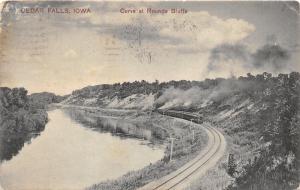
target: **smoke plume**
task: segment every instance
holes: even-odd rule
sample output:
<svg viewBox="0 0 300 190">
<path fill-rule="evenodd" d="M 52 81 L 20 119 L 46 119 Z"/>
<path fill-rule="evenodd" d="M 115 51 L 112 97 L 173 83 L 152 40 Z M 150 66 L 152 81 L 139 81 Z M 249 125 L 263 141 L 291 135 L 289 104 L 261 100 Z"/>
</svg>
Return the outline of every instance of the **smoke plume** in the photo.
<svg viewBox="0 0 300 190">
<path fill-rule="evenodd" d="M 208 89 L 203 89 L 199 87 L 193 87 L 186 90 L 178 88 L 171 87 L 165 90 L 161 96 L 155 101 L 155 107 L 162 109 L 185 108 L 187 109 L 192 108 L 197 108 L 204 107 L 214 102 L 222 101 L 224 99 L 230 96 L 233 96 L 237 91 L 251 88 L 254 84 L 250 81 L 240 81 L 234 78 L 230 79 L 224 80 L 217 85 Z"/>
<path fill-rule="evenodd" d="M 220 62 L 226 62 L 230 61 L 234 64 L 240 64 L 240 63 L 248 60 L 249 54 L 248 50 L 247 49 L 244 45 L 238 44 L 224 44 L 220 45 L 211 50 L 210 59 L 209 57 L 210 61 L 208 67 L 209 70 L 213 70 L 218 69 Z"/>
<path fill-rule="evenodd" d="M 216 73 L 216 74 L 220 73 L 221 76 L 229 76 L 234 75 L 236 76 L 251 72 L 267 72 L 276 73 L 289 70 L 294 66 L 289 63 L 290 55 L 288 50 L 276 43 L 268 43 L 263 46 L 252 52 L 244 45 L 238 44 L 224 44 L 216 47 L 211 50 L 210 55 L 209 63 L 207 68 L 209 72 Z"/>
<path fill-rule="evenodd" d="M 178 88 L 171 87 L 167 89 L 166 89 L 160 97 L 156 100 L 155 104 L 160 106 L 161 109 L 167 109 L 177 107 L 189 107 L 194 106 L 199 104 L 203 98 L 203 97 L 207 96 L 207 91 L 203 90 L 202 90 L 198 87 L 193 87 L 187 90 L 180 89 Z"/>
<path fill-rule="evenodd" d="M 285 49 L 279 45 L 275 44 L 271 45 L 272 44 L 266 44 L 255 52 L 252 56 L 253 60 L 252 65 L 256 68 L 260 68 L 272 71 L 279 71 L 287 67 L 286 66 L 287 61 L 290 57 L 289 52 Z"/>
</svg>

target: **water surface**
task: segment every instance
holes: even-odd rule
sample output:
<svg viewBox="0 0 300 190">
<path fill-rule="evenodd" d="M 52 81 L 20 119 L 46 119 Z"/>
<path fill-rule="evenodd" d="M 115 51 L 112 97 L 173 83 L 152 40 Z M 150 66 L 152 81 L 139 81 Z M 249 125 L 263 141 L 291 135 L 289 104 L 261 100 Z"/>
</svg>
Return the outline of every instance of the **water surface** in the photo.
<svg viewBox="0 0 300 190">
<path fill-rule="evenodd" d="M 80 124 L 75 122 L 60 110 L 48 111 L 50 121 L 40 136 L 32 140 L 31 144 L 26 144 L 17 156 L 8 161 L 3 162 L 0 167 L 0 180 L 2 187 L 6 190 L 48 190 L 59 189 L 63 190 L 72 189 L 81 189 L 104 180 L 116 178 L 130 171 L 139 169 L 162 158 L 164 153 L 163 149 L 154 149 L 135 139 L 122 139 L 109 133 L 100 133 L 84 127 Z"/>
</svg>

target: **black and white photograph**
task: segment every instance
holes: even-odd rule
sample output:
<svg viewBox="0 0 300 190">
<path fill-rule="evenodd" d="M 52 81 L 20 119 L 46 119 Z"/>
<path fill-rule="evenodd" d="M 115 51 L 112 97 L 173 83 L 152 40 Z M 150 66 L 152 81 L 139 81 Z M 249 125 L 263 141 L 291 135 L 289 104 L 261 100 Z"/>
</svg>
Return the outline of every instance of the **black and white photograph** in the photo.
<svg viewBox="0 0 300 190">
<path fill-rule="evenodd" d="M 133 1 L 129 0 L 113 1 L 90 1 L 54 0 L 12 1 L 0 0 L 0 190 L 300 190 L 300 43 L 299 1 L 193 1 L 187 0 L 171 1 L 155 0 Z"/>
</svg>

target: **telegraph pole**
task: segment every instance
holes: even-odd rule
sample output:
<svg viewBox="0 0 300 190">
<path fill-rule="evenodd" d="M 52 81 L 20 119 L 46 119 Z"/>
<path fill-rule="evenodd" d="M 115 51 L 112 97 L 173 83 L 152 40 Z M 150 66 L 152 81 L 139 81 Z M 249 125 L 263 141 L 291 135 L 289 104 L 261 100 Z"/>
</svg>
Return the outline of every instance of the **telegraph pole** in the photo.
<svg viewBox="0 0 300 190">
<path fill-rule="evenodd" d="M 173 143 L 174 139 L 174 138 L 171 137 L 170 139 L 171 141 L 171 145 L 170 150 L 171 148 L 170 153 L 170 161 L 172 161 L 173 151 L 173 145 L 174 141 Z"/>
<path fill-rule="evenodd" d="M 190 130 L 192 133 L 192 142 L 194 142 L 195 136 L 194 129 L 192 129 L 193 127 L 192 128 L 192 123 L 193 119 L 191 119 L 190 122 Z"/>
<path fill-rule="evenodd" d="M 173 153 L 174 139 L 173 137 L 170 137 L 171 143 L 171 145 L 170 150 L 171 148 L 170 153 L 170 161 L 172 161 Z M 175 119 L 173 117 L 173 129 L 175 124 Z"/>
<path fill-rule="evenodd" d="M 192 142 L 194 142 L 195 138 L 195 133 L 193 129 L 192 131 Z"/>
</svg>

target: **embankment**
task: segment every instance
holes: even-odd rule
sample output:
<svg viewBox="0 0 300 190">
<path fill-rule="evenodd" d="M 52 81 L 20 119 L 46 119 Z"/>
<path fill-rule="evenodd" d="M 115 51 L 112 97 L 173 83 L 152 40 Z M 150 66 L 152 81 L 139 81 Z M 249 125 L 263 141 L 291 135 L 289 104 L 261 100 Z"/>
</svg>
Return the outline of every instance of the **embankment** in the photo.
<svg viewBox="0 0 300 190">
<path fill-rule="evenodd" d="M 138 111 L 130 112 L 117 117 L 116 117 L 111 114 L 105 115 L 102 110 L 80 109 L 66 109 L 66 112 L 75 120 L 86 126 L 102 132 L 108 132 L 121 137 L 145 139 L 153 145 L 165 147 L 165 155 L 161 160 L 146 167 L 140 170 L 130 172 L 120 178 L 99 183 L 87 188 L 91 190 L 98 189 L 103 189 L 107 190 L 112 189 L 135 189 L 144 185 L 154 180 L 162 177 L 174 171 L 195 157 L 206 146 L 207 136 L 203 129 L 187 121 L 180 119 L 176 119 L 153 112 L 153 113 Z M 170 140 L 171 136 L 174 140 L 172 162 L 170 162 L 171 142 Z"/>
<path fill-rule="evenodd" d="M 44 107 L 40 107 L 35 105 L 30 102 L 27 95 L 27 91 L 23 88 L 13 88 L 13 89 L 2 87 L 0 89 L 0 161 L 8 160 L 18 153 L 20 149 L 24 146 L 24 143 L 30 141 L 30 139 L 34 137 L 44 130 L 45 124 L 47 123 L 48 119 L 47 113 Z"/>
</svg>

